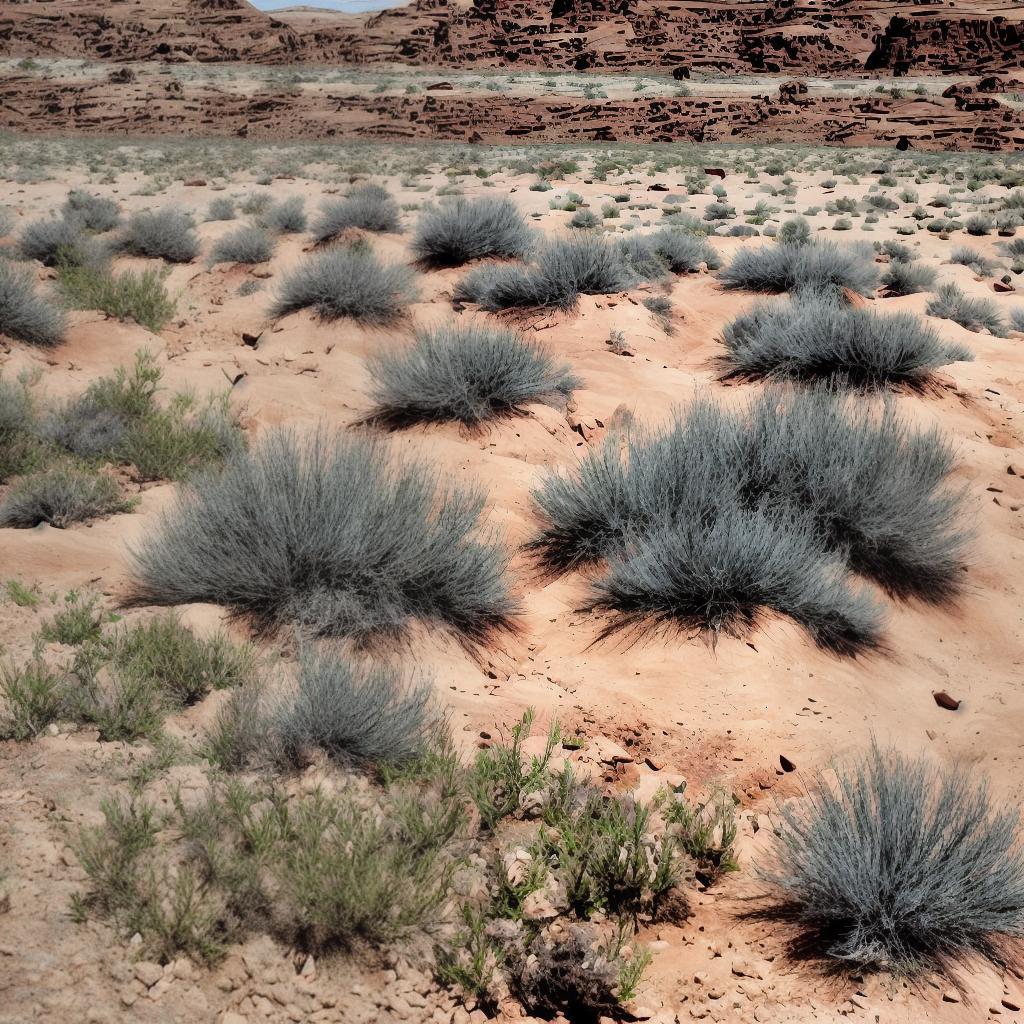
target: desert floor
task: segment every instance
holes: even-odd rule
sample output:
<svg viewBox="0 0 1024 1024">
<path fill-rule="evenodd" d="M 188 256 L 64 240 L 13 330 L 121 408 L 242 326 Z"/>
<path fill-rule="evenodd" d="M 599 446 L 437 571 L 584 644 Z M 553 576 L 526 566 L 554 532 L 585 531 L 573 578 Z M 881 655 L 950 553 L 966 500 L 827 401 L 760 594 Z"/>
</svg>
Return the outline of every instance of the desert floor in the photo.
<svg viewBox="0 0 1024 1024">
<path fill-rule="evenodd" d="M 656 1019 L 962 1021 L 1015 1018 L 1024 983 L 985 966 L 966 974 L 959 993 L 943 981 L 914 988 L 879 977 L 829 979 L 787 958 L 784 931 L 741 915 L 758 882 L 748 865 L 768 841 L 775 802 L 797 796 L 815 772 L 877 740 L 911 754 L 927 752 L 943 765 L 986 771 L 996 792 L 1014 802 L 1024 779 L 1024 719 L 1019 694 L 1024 646 L 1024 336 L 972 333 L 947 320 L 932 320 L 945 338 L 967 345 L 975 360 L 947 366 L 938 394 L 893 396 L 908 419 L 937 426 L 955 442 L 975 530 L 965 593 L 952 608 L 887 603 L 886 652 L 842 660 L 815 649 L 792 623 L 771 618 L 744 639 L 722 638 L 715 647 L 680 636 L 594 643 L 600 618 L 576 611 L 585 589 L 580 574 L 545 582 L 521 554 L 512 563 L 524 612 L 522 635 L 475 660 L 450 641 L 426 635 L 415 643 L 415 662 L 431 674 L 465 755 L 534 708 L 538 733 L 557 720 L 582 743 L 571 757 L 617 790 L 651 794 L 660 784 L 686 782 L 693 793 L 724 785 L 739 802 L 738 870 L 705 891 L 692 891 L 690 919 L 640 932 L 655 954 L 633 1006 Z M 759 199 L 772 206 L 768 225 L 805 212 L 813 230 L 842 243 L 894 240 L 914 209 L 967 184 L 973 157 L 851 153 L 786 149 L 686 150 L 688 166 L 635 150 L 602 181 L 593 176 L 594 159 L 621 151 L 580 152 L 577 169 L 553 178 L 551 191 L 530 191 L 543 151 L 485 153 L 463 148 L 265 148 L 246 163 L 244 144 L 197 143 L 181 148 L 94 142 L 61 144 L 7 138 L 0 145 L 0 193 L 18 218 L 4 245 L 79 187 L 116 199 L 126 213 L 176 203 L 195 213 L 205 256 L 169 271 L 178 313 L 159 335 L 92 311 L 74 311 L 65 344 L 48 351 L 9 341 L 0 344 L 3 377 L 38 371 L 40 394 L 68 398 L 146 348 L 156 355 L 167 389 L 229 390 L 251 439 L 275 424 L 347 426 L 368 413 L 367 355 L 406 342 L 415 327 L 486 314 L 452 308 L 451 291 L 466 269 L 418 272 L 419 300 L 402 328 L 367 329 L 344 320 L 325 324 L 304 313 L 268 320 L 274 288 L 312 246 L 308 235 L 283 236 L 267 264 L 206 266 L 205 251 L 241 221 L 203 222 L 208 203 L 216 197 L 301 196 L 309 212 L 363 179 L 385 186 L 403 206 L 403 233 L 367 236 L 379 256 L 406 262 L 418 207 L 446 194 L 511 196 L 531 223 L 548 237 L 566 233 L 572 213 L 550 206 L 572 192 L 594 211 L 626 194 L 604 231 L 657 227 L 665 204 L 701 216 L 719 179 L 707 177 L 701 194 L 687 195 L 686 178 L 699 166 L 718 167 L 738 224 Z M 382 958 L 368 952 L 317 961 L 313 974 L 297 975 L 290 951 L 265 938 L 253 940 L 210 970 L 174 960 L 157 981 L 139 969 L 131 940 L 101 920 L 73 921 L 68 908 L 85 880 L 68 842 L 77 827 L 100 821 L 100 798 L 125 787 L 153 746 L 99 743 L 94 734 L 68 725 L 27 744 L 0 743 L 0 886 L 10 907 L 0 917 L 0 1020 L 186 1022 L 467 1020 L 469 1011 L 434 983 L 415 949 Z M 739 403 L 758 386 L 715 382 L 722 326 L 756 300 L 751 294 L 723 291 L 713 272 L 676 276 L 666 290 L 646 285 L 628 294 L 583 297 L 576 312 L 535 315 L 517 323 L 568 361 L 584 381 L 571 411 L 536 406 L 475 436 L 452 425 L 396 431 L 393 444 L 426 457 L 447 475 L 486 490 L 489 522 L 516 547 L 535 529 L 530 490 L 552 468 L 569 466 L 617 422 L 659 422 L 704 390 Z M 37 587 L 43 599 L 36 609 L 0 601 L 4 656 L 17 662 L 30 656 L 38 629 L 69 590 L 101 593 L 104 606 L 116 610 L 129 582 L 128 550 L 152 530 L 175 485 L 140 486 L 134 511 L 67 529 L 0 529 L 0 577 Z M 995 294 L 992 285 L 1011 265 L 996 235 L 942 237 L 922 230 L 902 238 L 946 281 L 994 302 L 1005 315 L 1024 306 L 1020 293 Z M 155 802 L 208 785 L 203 761 L 189 753 L 222 699 L 218 693 L 166 723 L 180 751 L 146 786 Z M 862 209 L 841 232 L 826 203 L 876 192 L 882 163 L 899 179 L 886 195 L 913 188 L 920 197 L 869 224 Z M 179 609 L 196 632 L 247 632 L 214 605 Z M 992 278 L 948 261 L 952 248 L 964 243 L 1000 263 Z M 928 294 L 867 300 L 874 309 L 923 313 Z M 672 332 L 667 334 L 640 300 L 664 292 L 673 303 Z M 954 194 L 959 213 L 1007 194 L 999 185 Z M 773 245 L 771 238 L 710 237 L 724 263 L 745 245 Z M 955 713 L 937 706 L 932 693 L 944 690 L 962 703 Z M 288 662 L 288 645 L 267 641 L 264 654 Z M 606 342 L 621 330 L 631 354 L 617 354 Z M 58 663 L 70 653 L 51 643 L 44 655 Z M 142 269 L 146 261 L 119 257 L 118 269 Z M 627 752 L 625 762 L 608 757 L 608 740 Z M 785 165 L 781 175 L 764 171 L 774 159 Z M 37 267 L 44 290 L 54 272 Z M 153 612 L 124 611 L 125 622 Z"/>
</svg>

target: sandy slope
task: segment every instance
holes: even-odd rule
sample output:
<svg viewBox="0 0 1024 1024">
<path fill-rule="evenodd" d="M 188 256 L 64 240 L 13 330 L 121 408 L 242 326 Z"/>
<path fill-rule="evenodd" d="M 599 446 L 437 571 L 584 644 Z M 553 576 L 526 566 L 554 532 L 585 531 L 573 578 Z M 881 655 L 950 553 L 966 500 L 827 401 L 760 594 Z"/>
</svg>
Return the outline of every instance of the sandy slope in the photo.
<svg viewBox="0 0 1024 1024">
<path fill-rule="evenodd" d="M 911 753 L 929 751 L 945 764 L 982 767 L 1012 800 L 1024 779 L 1024 722 L 1019 695 L 1024 643 L 1024 478 L 1007 473 L 1024 462 L 1024 372 L 1020 340 L 977 335 L 942 320 L 942 334 L 973 349 L 975 362 L 954 364 L 940 397 L 899 397 L 907 417 L 941 426 L 955 441 L 978 528 L 966 593 L 956 609 L 890 607 L 887 654 L 843 662 L 813 649 L 791 624 L 773 620 L 744 640 L 723 639 L 715 650 L 684 638 L 593 644 L 600 622 L 575 610 L 583 592 L 582 578 L 540 582 L 521 558 L 514 565 L 525 610 L 523 635 L 477 665 L 454 646 L 428 636 L 415 647 L 422 666 L 432 670 L 464 747 L 535 706 L 543 723 L 557 717 L 589 740 L 604 735 L 627 747 L 635 762 L 609 772 L 649 793 L 660 780 L 683 777 L 695 788 L 720 780 L 737 794 L 743 807 L 742 862 L 767 840 L 753 823 L 832 759 L 862 748 L 871 735 Z M 100 925 L 73 925 L 65 915 L 80 874 L 65 846 L 65 828 L 97 817 L 97 799 L 111 784 L 113 750 L 82 735 L 60 735 L 31 746 L 0 745 L 0 805 L 7 822 L 0 843 L 11 899 L 0 939 L 0 1020 L 205 1021 L 240 1022 L 217 1014 L 232 1006 L 253 1020 L 289 1018 L 279 1001 L 262 1017 L 259 988 L 286 960 L 284 951 L 262 949 L 256 972 L 234 988 L 224 979 L 239 968 L 237 956 L 211 976 L 174 977 L 155 998 L 139 995 L 127 949 Z M 169 387 L 221 388 L 231 379 L 254 435 L 271 424 L 349 424 L 367 411 L 366 354 L 402 343 L 408 330 L 367 331 L 344 321 L 325 326 L 300 313 L 271 325 L 265 317 L 270 291 L 303 254 L 304 238 L 288 238 L 259 275 L 265 290 L 245 299 L 235 295 L 248 270 L 198 264 L 174 269 L 168 286 L 181 293 L 180 317 L 158 337 L 92 313 L 76 313 L 66 344 L 49 355 L 5 344 L 0 365 L 6 377 L 37 366 L 51 395 L 73 394 L 145 346 L 158 353 Z M 451 427 L 409 430 L 394 436 L 396 446 L 418 452 L 454 478 L 477 482 L 488 491 L 492 522 L 517 544 L 535 528 L 528 494 L 547 469 L 570 464 L 618 418 L 661 419 L 703 387 L 723 394 L 710 366 L 722 325 L 753 299 L 721 291 L 713 276 L 691 275 L 674 282 L 675 334 L 667 337 L 634 295 L 583 298 L 577 314 L 546 317 L 526 326 L 572 364 L 584 380 L 572 428 L 564 412 L 538 407 L 477 437 Z M 969 977 L 963 997 L 869 982 L 831 985 L 784 961 L 782 933 L 735 918 L 755 882 L 747 871 L 695 900 L 691 921 L 643 936 L 659 943 L 643 1000 L 670 1019 L 788 1021 L 835 1020 L 840 1013 L 869 1021 L 981 1021 L 1022 999 L 1024 985 L 985 969 Z M 146 488 L 135 513 L 68 530 L 0 531 L 0 576 L 40 581 L 45 592 L 96 586 L 116 602 L 128 578 L 127 548 L 151 529 L 172 488 Z M 334 966 L 317 978 L 304 1020 L 398 1020 L 403 1012 L 350 988 L 359 982 L 385 994 L 395 986 L 369 968 L 354 982 L 350 967 Z M 530 179 L 498 174 L 492 188 L 467 178 L 466 194 L 509 194 L 551 235 L 563 231 L 570 214 L 548 210 L 548 199 L 572 187 L 597 208 L 621 187 L 573 178 L 551 194 L 526 191 Z M 449 294 L 461 270 L 424 274 L 412 320 L 424 325 L 452 316 Z M 11 198 L 24 221 L 48 212 L 80 178 L 20 187 Z M 0 604 L 0 627 L 10 655 L 25 656 L 41 613 Z M 923 259 L 973 295 L 993 295 L 968 269 L 942 263 L 952 243 L 920 233 Z M 203 211 L 214 191 L 178 184 L 159 198 Z M 318 181 L 276 181 L 274 196 L 303 195 L 312 209 L 324 194 Z M 129 211 L 153 205 L 124 181 L 97 189 L 119 197 Z M 820 199 L 819 176 L 797 176 L 798 210 Z M 212 712 L 214 700 L 176 721 L 173 728 L 190 737 Z M 858 229 L 830 238 L 892 238 L 903 210 L 867 234 Z M 760 195 L 730 174 L 729 201 L 744 210 Z M 407 258 L 405 236 L 375 236 L 378 254 Z M 635 357 L 615 356 L 604 342 L 613 328 L 623 331 Z M 923 311 L 925 295 L 875 302 L 877 308 Z M 627 188 L 638 199 L 655 180 L 682 192 L 682 178 L 668 173 Z M 943 689 L 964 702 L 956 714 L 937 708 L 931 692 Z M 210 628 L 221 619 L 216 608 L 187 611 L 198 628 Z M 403 203 L 424 198 L 394 178 L 383 181 Z M 740 978 L 735 963 L 766 958 L 758 978 Z M 218 222 L 199 228 L 206 244 L 237 225 Z M 728 258 L 744 241 L 715 238 L 713 244 Z M 866 183 L 841 185 L 836 195 L 861 195 Z M 994 235 L 970 242 L 995 257 Z M 927 183 L 919 188 L 922 203 L 942 188 Z M 1015 296 L 994 296 L 1005 310 L 1022 302 Z M 780 770 L 780 754 L 798 766 L 790 776 Z M 255 349 L 242 344 L 242 332 L 261 336 Z M 725 394 L 737 402 L 752 389 L 736 387 Z"/>
</svg>

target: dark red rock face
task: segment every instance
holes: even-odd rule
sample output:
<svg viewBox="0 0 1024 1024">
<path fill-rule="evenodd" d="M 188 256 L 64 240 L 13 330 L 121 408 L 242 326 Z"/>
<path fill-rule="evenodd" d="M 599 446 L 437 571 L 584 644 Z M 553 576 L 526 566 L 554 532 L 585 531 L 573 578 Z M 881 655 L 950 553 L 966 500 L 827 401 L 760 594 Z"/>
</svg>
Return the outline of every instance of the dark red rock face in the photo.
<svg viewBox="0 0 1024 1024">
<path fill-rule="evenodd" d="M 59 56 L 129 60 L 149 59 L 222 61 L 396 63 L 457 67 L 531 67 L 567 70 L 656 68 L 684 74 L 695 68 L 726 73 L 854 74 L 877 71 L 895 74 L 968 73 L 975 75 L 1019 72 L 1024 66 L 1024 5 L 1006 0 L 984 0 L 978 3 L 924 0 L 913 3 L 854 0 L 752 0 L 728 2 L 681 0 L 476 0 L 469 6 L 444 0 L 422 0 L 363 18 L 322 18 L 313 23 L 273 19 L 242 0 L 17 0 L 4 4 L 0 17 L 0 51 L 9 56 Z"/>
</svg>

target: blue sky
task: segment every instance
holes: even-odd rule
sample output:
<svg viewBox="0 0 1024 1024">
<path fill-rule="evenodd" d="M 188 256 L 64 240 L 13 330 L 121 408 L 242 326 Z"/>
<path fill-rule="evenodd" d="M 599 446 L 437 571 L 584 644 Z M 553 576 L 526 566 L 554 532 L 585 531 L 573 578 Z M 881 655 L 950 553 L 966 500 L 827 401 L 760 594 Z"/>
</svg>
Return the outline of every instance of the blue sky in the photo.
<svg viewBox="0 0 1024 1024">
<path fill-rule="evenodd" d="M 409 0 L 249 0 L 259 10 L 272 10 L 290 6 L 298 6 L 319 7 L 351 13 L 359 13 L 364 11 L 381 9 L 387 7 L 400 6 Z"/>
</svg>

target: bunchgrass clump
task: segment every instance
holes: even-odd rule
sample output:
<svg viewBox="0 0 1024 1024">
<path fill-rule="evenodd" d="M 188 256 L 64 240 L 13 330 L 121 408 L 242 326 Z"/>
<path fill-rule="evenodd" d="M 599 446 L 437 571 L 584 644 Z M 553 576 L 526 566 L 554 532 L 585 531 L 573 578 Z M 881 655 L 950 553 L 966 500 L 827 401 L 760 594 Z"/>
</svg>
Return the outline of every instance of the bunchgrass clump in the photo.
<svg viewBox="0 0 1024 1024">
<path fill-rule="evenodd" d="M 338 245 L 310 256 L 293 272 L 284 279 L 271 313 L 275 318 L 304 309 L 312 309 L 322 320 L 333 320 L 346 317 L 373 325 L 387 324 L 400 318 L 417 296 L 415 276 L 406 265 L 398 263 L 383 263 L 365 246 Z"/>
<path fill-rule="evenodd" d="M 58 278 L 58 290 L 71 308 L 97 310 L 121 320 L 132 320 L 157 334 L 174 316 L 177 304 L 165 287 L 167 269 L 149 269 L 141 272 L 125 271 L 115 274 L 106 263 L 94 263 L 82 266 L 61 265 Z"/>
<path fill-rule="evenodd" d="M 755 380 L 769 378 L 784 378 L 803 381 L 823 380 L 858 389 L 874 389 L 893 386 L 919 390 L 926 388 L 934 371 L 950 362 L 974 358 L 961 346 L 950 346 L 922 318 L 910 313 L 878 314 L 863 308 L 850 308 L 833 296 L 799 293 L 795 299 L 762 303 L 727 324 L 721 337 L 728 353 L 722 359 L 724 379 Z"/>
<path fill-rule="evenodd" d="M 53 347 L 63 341 L 66 328 L 66 318 L 61 310 L 38 295 L 35 288 L 34 274 L 28 267 L 20 267 L 0 257 L 0 332 L 15 340 L 41 347 Z"/>
<path fill-rule="evenodd" d="M 954 282 L 940 286 L 933 298 L 927 303 L 926 311 L 928 315 L 951 320 L 970 331 L 975 332 L 986 331 L 992 335 L 1003 336 L 1006 332 L 1006 326 L 997 305 L 990 299 L 968 297 Z"/>
<path fill-rule="evenodd" d="M 117 481 L 109 476 L 65 465 L 57 465 L 22 477 L 11 487 L 0 506 L 0 527 L 31 528 L 43 523 L 62 529 L 74 524 L 130 510 L 134 503 L 125 498 Z"/>
<path fill-rule="evenodd" d="M 881 285 L 887 296 L 902 296 L 930 290 L 934 285 L 937 274 L 934 268 L 921 264 L 894 258 L 889 264 L 881 278 Z"/>
<path fill-rule="evenodd" d="M 235 201 L 229 197 L 225 196 L 213 198 L 209 204 L 206 217 L 207 222 L 227 221 L 235 219 L 237 215 Z"/>
<path fill-rule="evenodd" d="M 972 270 L 980 277 L 992 277 L 996 264 L 983 254 L 969 246 L 959 246 L 952 250 L 949 257 L 949 262 L 956 265 L 966 266 Z"/>
<path fill-rule="evenodd" d="M 276 242 L 263 227 L 255 225 L 243 225 L 218 240 L 212 248 L 209 259 L 211 264 L 230 262 L 251 265 L 267 262 L 272 257 Z"/>
<path fill-rule="evenodd" d="M 876 287 L 878 272 L 871 251 L 858 246 L 841 247 L 832 243 L 815 241 L 810 243 L 784 243 L 740 250 L 719 277 L 725 287 L 765 293 L 778 293 L 802 290 L 835 291 L 846 289 L 859 294 L 868 294 Z"/>
<path fill-rule="evenodd" d="M 103 624 L 107 617 L 99 608 L 99 598 L 95 595 L 82 595 L 74 590 L 65 595 L 64 604 L 40 629 L 40 636 L 44 641 L 76 646 L 99 638 Z"/>
<path fill-rule="evenodd" d="M 282 234 L 296 234 L 306 231 L 308 221 L 306 213 L 304 200 L 302 196 L 292 196 L 273 205 L 259 215 L 258 222 L 268 230 Z"/>
<path fill-rule="evenodd" d="M 475 302 L 488 311 L 516 308 L 574 308 L 581 294 L 608 294 L 626 290 L 638 283 L 637 275 L 624 258 L 619 248 L 602 236 L 587 232 L 579 232 L 565 239 L 553 240 L 540 250 L 534 263 L 528 266 L 482 266 L 472 271 L 464 278 L 456 292 L 456 300 Z"/>
<path fill-rule="evenodd" d="M 76 220 L 89 230 L 98 233 L 104 233 L 112 230 L 119 225 L 121 217 L 118 203 L 113 199 L 96 195 L 80 190 L 72 190 L 68 195 L 62 210 L 65 220 Z"/>
<path fill-rule="evenodd" d="M 263 631 L 294 622 L 321 636 L 349 637 L 365 643 L 383 636 L 405 636 L 414 620 L 447 630 L 469 645 L 483 644 L 496 633 L 510 628 L 515 607 L 504 578 L 506 556 L 500 546 L 480 534 L 481 496 L 455 487 L 438 485 L 432 466 L 400 459 L 385 443 L 368 438 L 339 436 L 322 429 L 307 438 L 285 431 L 272 432 L 255 451 L 234 457 L 218 471 L 197 476 L 163 515 L 160 523 L 135 552 L 135 603 L 173 605 L 200 601 L 224 605 Z"/>
<path fill-rule="evenodd" d="M 45 447 L 38 437 L 38 414 L 34 395 L 24 381 L 10 381 L 0 377 L 0 483 L 6 482 L 10 477 L 19 475 L 39 466 L 45 459 Z"/>
<path fill-rule="evenodd" d="M 747 632 L 769 608 L 802 624 L 821 647 L 852 654 L 879 642 L 879 609 L 852 580 L 852 573 L 867 576 L 895 596 L 941 601 L 959 589 L 967 533 L 962 520 L 963 491 L 948 483 L 954 460 L 949 446 L 933 431 L 917 431 L 905 423 L 888 400 L 878 409 L 819 387 L 797 392 L 770 391 L 735 413 L 703 398 L 661 430 L 632 432 L 624 452 L 616 434 L 582 460 L 576 472 L 552 474 L 533 495 L 543 527 L 530 546 L 547 570 L 556 575 L 578 567 L 604 567 L 593 583 L 589 605 L 612 613 L 605 632 L 673 625 L 714 635 Z"/>
<path fill-rule="evenodd" d="M 533 237 L 516 205 L 510 199 L 485 197 L 475 200 L 458 199 L 424 211 L 420 217 L 412 243 L 413 254 L 427 267 L 460 266 L 475 259 L 492 258 L 512 259 L 525 257 L 533 246 Z"/>
<path fill-rule="evenodd" d="M 18 242 L 18 255 L 24 260 L 37 260 L 50 268 L 60 264 L 79 265 L 101 259 L 104 255 L 103 247 L 87 233 L 81 221 L 74 218 L 51 218 L 33 222 L 23 229 Z"/>
<path fill-rule="evenodd" d="M 369 418 L 396 428 L 420 422 L 458 421 L 472 428 L 499 417 L 522 414 L 527 403 L 563 403 L 580 382 L 566 364 L 557 362 L 544 346 L 507 329 L 454 324 L 418 333 L 413 344 L 404 348 L 381 351 L 370 360 L 371 394 L 376 405 Z"/>
<path fill-rule="evenodd" d="M 7 740 L 27 741 L 39 736 L 48 726 L 57 721 L 67 712 L 70 691 L 66 675 L 46 664 L 41 657 L 36 657 L 21 666 L 10 663 L 0 667 L 0 739 Z"/>
<path fill-rule="evenodd" d="M 409 679 L 394 669 L 380 665 L 361 666 L 337 652 L 325 647 L 302 652 L 296 688 L 268 701 L 264 736 L 273 758 L 293 767 L 302 767 L 312 751 L 321 750 L 330 760 L 346 766 L 403 765 L 423 755 L 444 724 L 433 702 L 433 690 L 429 678 Z"/>
<path fill-rule="evenodd" d="M 172 263 L 190 263 L 199 255 L 199 241 L 194 229 L 194 222 L 191 215 L 179 207 L 170 206 L 161 209 L 137 212 L 131 216 L 120 242 L 121 247 L 130 254 L 141 257 L 163 259 Z"/>
<path fill-rule="evenodd" d="M 356 188 L 344 199 L 325 203 L 311 229 L 314 239 L 319 243 L 327 242 L 349 229 L 353 228 L 371 232 L 390 233 L 400 230 L 401 213 L 397 203 L 383 187 L 367 184 Z"/>
<path fill-rule="evenodd" d="M 803 801 L 781 805 L 774 859 L 761 867 L 774 903 L 766 913 L 779 915 L 807 929 L 805 946 L 854 971 L 885 970 L 902 976 L 944 971 L 980 956 L 1002 966 L 1016 959 L 1012 948 L 1024 935 L 1024 863 L 1018 814 L 1010 801 L 995 801 L 983 780 L 975 780 L 963 769 L 940 770 L 923 757 L 910 758 L 874 745 L 864 757 L 838 768 L 835 782 L 819 775 Z"/>
</svg>

